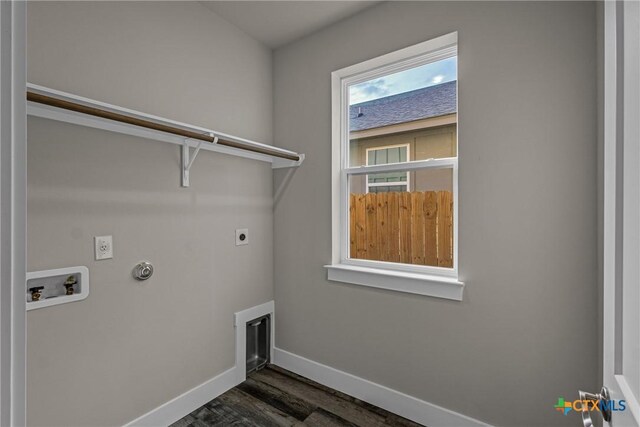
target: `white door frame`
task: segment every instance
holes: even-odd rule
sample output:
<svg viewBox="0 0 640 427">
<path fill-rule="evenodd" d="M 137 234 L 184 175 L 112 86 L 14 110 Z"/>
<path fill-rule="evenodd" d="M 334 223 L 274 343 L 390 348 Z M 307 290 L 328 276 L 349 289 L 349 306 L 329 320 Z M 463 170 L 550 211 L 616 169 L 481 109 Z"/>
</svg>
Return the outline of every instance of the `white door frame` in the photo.
<svg viewBox="0 0 640 427">
<path fill-rule="evenodd" d="M 626 4 L 616 1 L 607 1 L 604 5 L 605 30 L 604 49 L 604 238 L 603 254 L 604 280 L 603 311 L 603 383 L 610 391 L 612 400 L 626 400 L 626 411 L 612 413 L 611 427 L 640 425 L 640 404 L 632 390 L 631 384 L 637 385 L 640 366 L 637 345 L 640 340 L 640 318 L 636 305 L 640 299 L 639 269 L 637 260 L 640 253 L 639 241 L 640 231 L 638 226 L 640 194 L 638 190 L 640 179 L 640 145 L 638 141 L 638 102 L 640 95 L 638 88 L 638 33 L 637 29 L 638 5 L 631 2 Z"/>
<path fill-rule="evenodd" d="M 0 213 L 0 426 L 24 426 L 26 422 L 26 302 L 25 294 L 26 266 L 26 102 L 25 98 L 26 82 L 26 1 L 0 1 Z"/>
</svg>

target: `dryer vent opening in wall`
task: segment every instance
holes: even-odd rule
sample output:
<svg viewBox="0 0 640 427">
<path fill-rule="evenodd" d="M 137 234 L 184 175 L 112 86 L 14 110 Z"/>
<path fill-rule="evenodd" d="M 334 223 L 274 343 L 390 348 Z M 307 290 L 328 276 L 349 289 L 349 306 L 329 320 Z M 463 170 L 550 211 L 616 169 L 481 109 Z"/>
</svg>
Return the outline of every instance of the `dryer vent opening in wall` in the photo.
<svg viewBox="0 0 640 427">
<path fill-rule="evenodd" d="M 246 323 L 246 373 L 247 375 L 262 368 L 268 364 L 270 360 L 270 331 L 271 323 L 270 315 L 266 315 L 250 321 Z"/>
</svg>

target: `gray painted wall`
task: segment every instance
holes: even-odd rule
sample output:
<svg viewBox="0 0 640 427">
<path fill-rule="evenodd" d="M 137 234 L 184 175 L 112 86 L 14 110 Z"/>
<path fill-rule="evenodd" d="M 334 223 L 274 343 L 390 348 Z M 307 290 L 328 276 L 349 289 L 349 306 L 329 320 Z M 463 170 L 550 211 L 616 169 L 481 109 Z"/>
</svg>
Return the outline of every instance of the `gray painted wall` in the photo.
<svg viewBox="0 0 640 427">
<path fill-rule="evenodd" d="M 274 139 L 279 145 L 306 153 L 308 159 L 288 183 L 280 171 L 275 178 L 275 186 L 286 185 L 275 207 L 275 286 L 277 314 L 276 345 L 281 348 L 481 420 L 500 425 L 574 425 L 580 422 L 576 414 L 565 417 L 552 409 L 557 397 L 576 398 L 578 389 L 595 390 L 599 381 L 597 332 L 596 9 L 594 3 L 522 2 L 468 3 L 386 2 L 274 52 Z M 330 75 L 331 71 L 456 30 L 459 35 L 460 274 L 467 287 L 462 303 L 328 282 L 324 265 L 330 262 L 330 172 L 331 168 Z"/>
<path fill-rule="evenodd" d="M 200 153 L 192 169 L 190 189 L 181 189 L 178 146 L 40 119 L 30 118 L 28 132 L 28 267 L 29 271 L 85 264 L 90 269 L 91 295 L 84 301 L 28 312 L 28 425 L 92 426 L 121 425 L 234 366 L 233 312 L 273 299 L 272 180 L 269 164 L 207 152 Z M 30 82 L 265 142 L 272 141 L 272 97 L 271 52 L 197 3 L 39 3 L 28 4 L 28 70 Z M 92 236 L 113 234 L 115 259 L 94 262 Z M 130 277 L 134 264 L 148 258 L 156 267 L 154 278 L 141 284 Z M 252 244 L 240 247 L 234 246 L 234 228 L 249 227 Z"/>
</svg>

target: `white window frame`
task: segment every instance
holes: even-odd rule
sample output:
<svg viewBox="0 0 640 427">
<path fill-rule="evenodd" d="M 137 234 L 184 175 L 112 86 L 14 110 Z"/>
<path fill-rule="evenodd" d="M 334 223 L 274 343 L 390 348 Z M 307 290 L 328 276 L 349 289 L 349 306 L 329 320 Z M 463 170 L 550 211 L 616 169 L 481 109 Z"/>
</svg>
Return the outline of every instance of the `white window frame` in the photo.
<svg viewBox="0 0 640 427">
<path fill-rule="evenodd" d="M 25 294 L 26 272 L 26 167 L 27 163 L 26 146 L 27 141 L 26 132 L 26 2 L 16 1 L 0 1 L 0 58 L 0 204 L 2 208 L 0 215 L 0 323 L 2 332 L 0 336 L 0 426 L 26 426 L 26 301 Z"/>
<path fill-rule="evenodd" d="M 332 72 L 332 263 L 324 267 L 328 268 L 328 280 L 461 301 L 465 284 L 458 279 L 458 157 L 422 160 L 391 164 L 350 167 L 348 163 L 349 148 L 348 97 L 350 86 L 359 83 L 457 55 L 457 31 L 431 40 L 415 45 L 357 64 Z M 383 172 L 424 170 L 424 169 L 452 168 L 454 213 L 453 230 L 453 268 L 445 268 L 349 258 L 349 196 L 348 177 Z"/>
<path fill-rule="evenodd" d="M 369 151 L 374 151 L 392 148 L 405 147 L 407 148 L 407 163 L 411 158 L 411 148 L 410 143 L 405 143 L 403 144 L 397 144 L 366 148 L 365 153 L 365 162 L 368 167 L 369 165 L 368 159 L 369 159 Z M 401 181 L 391 183 L 369 183 L 368 176 L 365 176 L 366 189 L 366 193 L 370 192 L 370 187 L 379 187 L 390 186 L 390 184 L 394 186 L 406 186 L 406 191 L 410 191 L 410 176 L 411 176 L 409 172 L 407 172 L 407 180 L 403 182 Z"/>
</svg>

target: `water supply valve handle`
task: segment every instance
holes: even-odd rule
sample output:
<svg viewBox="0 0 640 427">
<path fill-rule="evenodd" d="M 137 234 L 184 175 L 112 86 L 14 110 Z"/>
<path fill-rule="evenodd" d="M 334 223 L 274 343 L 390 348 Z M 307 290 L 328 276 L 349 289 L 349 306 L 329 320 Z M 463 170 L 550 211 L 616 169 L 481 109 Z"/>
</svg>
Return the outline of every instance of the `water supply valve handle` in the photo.
<svg viewBox="0 0 640 427">
<path fill-rule="evenodd" d="M 42 291 L 44 288 L 44 286 L 36 286 L 38 287 L 33 287 L 29 288 L 29 292 L 31 293 L 32 301 L 33 302 L 39 301 L 42 295 Z"/>
</svg>

